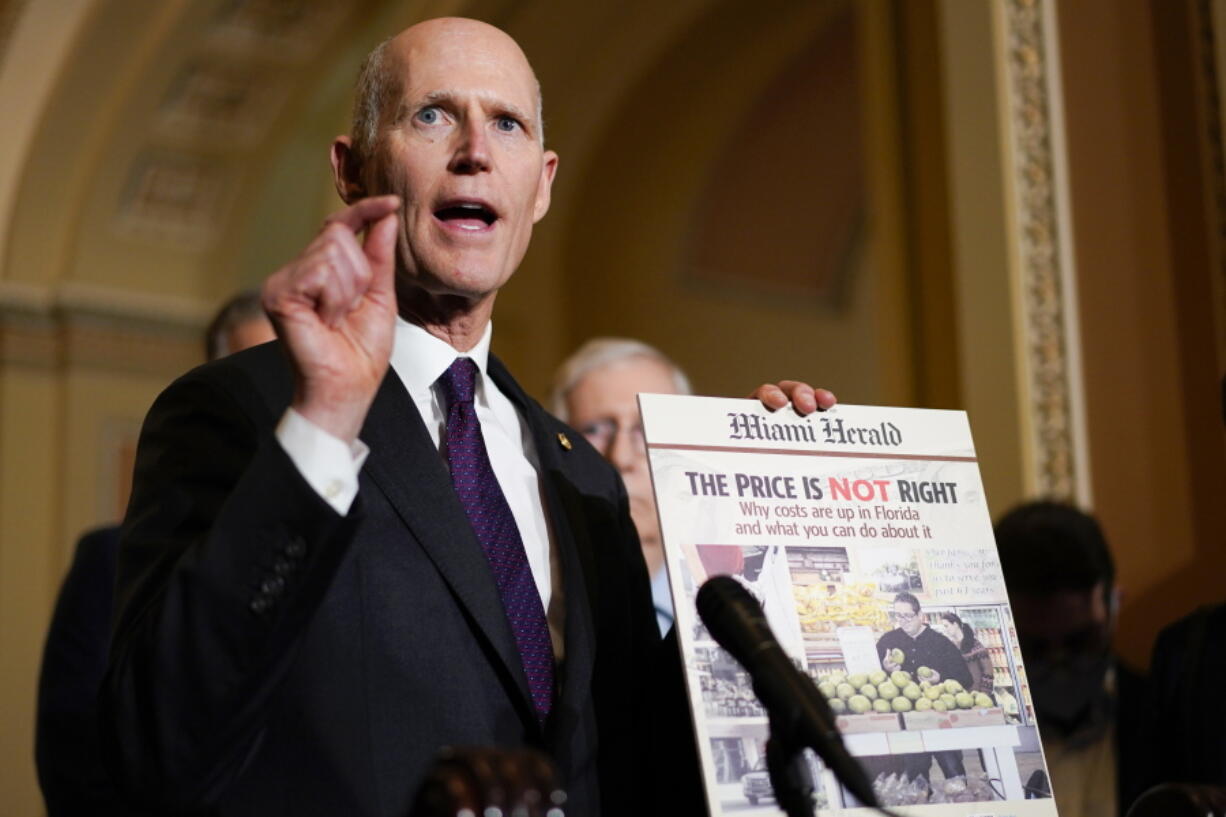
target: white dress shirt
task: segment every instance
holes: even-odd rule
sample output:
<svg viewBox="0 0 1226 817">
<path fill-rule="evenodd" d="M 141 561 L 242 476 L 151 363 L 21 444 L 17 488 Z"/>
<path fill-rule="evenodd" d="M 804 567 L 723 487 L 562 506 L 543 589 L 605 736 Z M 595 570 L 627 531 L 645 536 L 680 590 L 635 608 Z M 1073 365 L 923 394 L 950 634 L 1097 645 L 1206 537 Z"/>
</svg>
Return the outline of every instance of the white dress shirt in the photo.
<svg viewBox="0 0 1226 817">
<path fill-rule="evenodd" d="M 651 592 L 661 638 L 665 636 L 674 623 L 674 612 L 668 573 L 665 566 L 661 565 L 651 579 Z"/>
<path fill-rule="evenodd" d="M 398 317 L 390 364 L 410 395 L 436 448 L 446 439 L 447 407 L 434 383 L 457 357 L 470 357 L 478 366 L 475 394 L 475 408 L 493 471 L 509 504 L 524 545 L 528 562 L 549 621 L 555 656 L 562 656 L 563 609 L 556 555 L 540 485 L 538 457 L 533 439 L 513 404 L 486 373 L 493 325 L 489 323 L 479 343 L 467 353 L 459 353 L 443 340 Z M 370 449 L 359 440 L 350 446 L 316 426 L 290 407 L 276 429 L 277 438 L 309 485 L 342 515 L 347 513 L 358 491 L 357 475 Z M 445 451 L 439 451 L 446 466 Z"/>
</svg>

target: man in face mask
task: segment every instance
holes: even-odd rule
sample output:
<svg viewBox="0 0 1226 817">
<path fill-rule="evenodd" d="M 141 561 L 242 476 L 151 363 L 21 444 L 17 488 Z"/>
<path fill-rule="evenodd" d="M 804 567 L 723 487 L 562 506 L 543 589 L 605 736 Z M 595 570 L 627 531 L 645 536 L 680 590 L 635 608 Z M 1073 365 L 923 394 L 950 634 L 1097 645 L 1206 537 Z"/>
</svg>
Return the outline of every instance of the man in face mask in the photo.
<svg viewBox="0 0 1226 817">
<path fill-rule="evenodd" d="M 1002 517 L 995 526 L 998 547 L 1057 806 L 1062 817 L 1113 817 L 1124 814 L 1138 793 L 1135 783 L 1145 777 L 1139 739 L 1148 698 L 1144 679 L 1121 664 L 1110 649 L 1118 602 L 1114 565 L 1108 545 L 1096 519 L 1073 507 L 1043 500 L 1021 505 Z"/>
</svg>

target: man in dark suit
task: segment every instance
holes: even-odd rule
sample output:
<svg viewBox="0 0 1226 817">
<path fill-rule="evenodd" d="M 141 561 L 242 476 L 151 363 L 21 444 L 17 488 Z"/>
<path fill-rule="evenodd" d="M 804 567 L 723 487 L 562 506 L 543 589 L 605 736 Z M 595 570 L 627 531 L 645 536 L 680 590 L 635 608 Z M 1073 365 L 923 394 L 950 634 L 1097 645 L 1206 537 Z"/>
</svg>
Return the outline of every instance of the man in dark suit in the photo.
<svg viewBox="0 0 1226 817">
<path fill-rule="evenodd" d="M 674 646 L 656 635 L 647 577 L 621 481 L 595 450 L 526 396 L 489 350 L 493 301 L 526 252 L 533 224 L 546 213 L 557 156 L 543 147 L 538 84 L 521 50 L 504 32 L 471 20 L 441 19 L 412 27 L 373 51 L 360 77 L 353 134 L 334 140 L 332 161 L 337 187 L 348 207 L 330 218 L 316 240 L 265 284 L 264 301 L 282 339 L 187 374 L 159 397 L 144 426 L 120 559 L 117 623 L 106 690 L 107 729 L 119 773 L 130 793 L 165 811 L 233 815 L 405 815 L 434 754 L 444 745 L 529 746 L 543 749 L 556 763 L 574 815 L 651 813 L 656 802 L 653 775 L 667 781 L 674 771 L 661 759 L 691 750 Z M 787 382 L 755 392 L 769 406 L 811 411 L 834 398 Z"/>
</svg>

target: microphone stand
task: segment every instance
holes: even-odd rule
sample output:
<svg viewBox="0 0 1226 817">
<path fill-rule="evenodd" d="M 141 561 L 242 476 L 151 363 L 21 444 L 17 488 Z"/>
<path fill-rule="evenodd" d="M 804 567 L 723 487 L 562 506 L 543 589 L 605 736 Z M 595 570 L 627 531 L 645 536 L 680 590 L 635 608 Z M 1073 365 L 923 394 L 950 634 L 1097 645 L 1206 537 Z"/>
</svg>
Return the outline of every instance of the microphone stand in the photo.
<svg viewBox="0 0 1226 817">
<path fill-rule="evenodd" d="M 776 804 L 790 817 L 813 817 L 815 810 L 815 785 L 803 753 L 804 745 L 791 740 L 787 730 L 783 728 L 776 717 L 772 715 L 770 719 L 770 736 L 766 745 L 767 768 Z"/>
<path fill-rule="evenodd" d="M 761 605 L 734 578 L 717 575 L 700 586 L 696 600 L 697 611 L 714 639 L 750 674 L 755 694 L 769 716 L 771 734 L 767 747 L 768 771 L 777 802 L 792 817 L 812 817 L 814 784 L 799 752 L 804 748 L 814 749 L 841 784 L 863 805 L 891 815 L 890 811 L 881 807 L 863 768 L 847 752 L 828 703 L 809 677 L 783 651 L 770 628 Z"/>
</svg>

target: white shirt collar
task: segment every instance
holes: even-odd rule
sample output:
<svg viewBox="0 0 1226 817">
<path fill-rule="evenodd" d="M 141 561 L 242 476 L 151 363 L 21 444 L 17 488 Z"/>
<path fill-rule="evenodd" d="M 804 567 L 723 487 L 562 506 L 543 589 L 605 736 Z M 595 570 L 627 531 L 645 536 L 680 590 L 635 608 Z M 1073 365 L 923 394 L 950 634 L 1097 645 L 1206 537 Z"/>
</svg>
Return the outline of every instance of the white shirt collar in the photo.
<svg viewBox="0 0 1226 817">
<path fill-rule="evenodd" d="M 457 357 L 470 357 L 477 365 L 479 370 L 475 398 L 480 403 L 487 404 L 484 385 L 486 376 L 492 332 L 492 321 L 487 323 L 484 333 L 478 343 L 466 353 L 460 353 L 449 344 L 420 327 L 409 322 L 398 316 L 396 320 L 394 345 L 390 363 L 416 403 L 428 405 L 431 401 L 432 386 Z"/>
<path fill-rule="evenodd" d="M 486 373 L 493 325 L 488 323 L 479 342 L 469 352 L 461 354 L 447 343 L 417 326 L 397 317 L 391 364 L 409 394 L 435 447 L 439 448 L 447 430 L 447 413 L 443 398 L 432 386 L 457 357 L 470 357 L 478 367 L 474 406 L 492 467 L 510 506 L 524 543 L 533 576 L 548 615 L 556 655 L 561 656 L 564 606 L 552 602 L 561 598 L 560 571 L 555 567 L 556 554 L 551 545 L 550 522 L 545 513 L 539 478 L 540 465 L 528 423 L 522 423 L 516 406 Z"/>
</svg>

